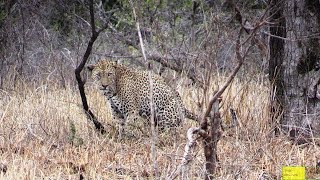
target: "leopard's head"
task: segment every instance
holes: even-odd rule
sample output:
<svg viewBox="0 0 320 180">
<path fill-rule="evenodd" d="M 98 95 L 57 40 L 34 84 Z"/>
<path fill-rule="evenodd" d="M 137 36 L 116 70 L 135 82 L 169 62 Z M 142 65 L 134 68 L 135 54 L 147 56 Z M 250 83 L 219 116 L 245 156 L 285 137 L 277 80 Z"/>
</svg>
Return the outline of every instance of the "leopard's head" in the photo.
<svg viewBox="0 0 320 180">
<path fill-rule="evenodd" d="M 100 60 L 99 62 L 93 65 L 89 65 L 88 64 L 87 69 L 92 72 L 92 77 L 100 90 L 101 90 L 103 94 L 109 97 L 111 97 L 115 95 L 116 93 L 116 62 L 111 61 L 107 60 Z"/>
</svg>

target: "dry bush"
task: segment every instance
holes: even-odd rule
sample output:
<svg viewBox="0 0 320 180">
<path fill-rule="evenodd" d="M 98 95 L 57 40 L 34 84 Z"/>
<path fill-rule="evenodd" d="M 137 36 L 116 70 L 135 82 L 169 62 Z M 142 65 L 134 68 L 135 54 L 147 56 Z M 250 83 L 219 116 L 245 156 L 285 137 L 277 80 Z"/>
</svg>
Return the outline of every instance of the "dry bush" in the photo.
<svg viewBox="0 0 320 180">
<path fill-rule="evenodd" d="M 151 146 L 150 131 L 142 125 L 128 126 L 126 130 L 129 135 L 121 141 L 117 140 L 117 124 L 112 120 L 109 108 L 101 94 L 91 87 L 87 88 L 89 103 L 92 109 L 107 128 L 106 136 L 96 133 L 92 124 L 85 117 L 80 104 L 80 98 L 77 91 L 70 87 L 63 89 L 52 85 L 44 84 L 40 87 L 20 86 L 25 91 L 0 91 L 0 165 L 7 168 L 5 172 L 0 172 L 0 179 L 48 178 L 53 179 L 77 179 L 81 176 L 91 179 L 114 179 L 118 178 L 129 179 L 133 178 L 140 179 L 153 177 L 150 153 Z M 237 78 L 223 96 L 222 111 L 225 130 L 218 145 L 219 169 L 215 175 L 215 179 L 256 179 L 260 178 L 281 179 L 281 167 L 285 165 L 302 165 L 314 168 L 320 156 L 319 146 L 312 144 L 297 146 L 292 144 L 286 136 L 272 137 L 272 128 L 268 121 L 269 103 L 269 91 L 266 86 L 253 80 L 248 82 L 242 82 Z M 188 128 L 197 125 L 191 121 L 186 121 L 182 128 L 178 129 L 176 137 L 166 134 L 161 134 L 157 143 L 157 162 L 159 167 L 161 180 L 167 178 L 179 165 L 186 141 L 186 133 Z M 204 160 L 200 142 L 193 160 L 190 166 L 187 176 L 193 179 L 200 179 L 204 172 Z M 188 109 L 197 109 L 195 102 L 198 89 L 192 87 L 186 88 L 178 84 L 178 89 Z M 241 125 L 230 128 L 231 122 L 229 111 L 230 106 L 236 110 Z M 223 76 L 213 80 L 212 92 L 219 85 L 223 83 Z M 314 172 L 310 172 L 308 177 L 320 178 Z"/>
</svg>

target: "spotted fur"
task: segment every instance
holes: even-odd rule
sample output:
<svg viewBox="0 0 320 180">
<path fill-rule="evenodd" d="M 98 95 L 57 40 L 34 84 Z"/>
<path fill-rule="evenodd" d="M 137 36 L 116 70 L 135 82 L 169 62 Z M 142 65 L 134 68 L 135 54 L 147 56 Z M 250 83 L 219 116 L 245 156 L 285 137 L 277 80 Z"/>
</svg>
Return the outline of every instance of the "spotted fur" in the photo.
<svg viewBox="0 0 320 180">
<path fill-rule="evenodd" d="M 103 60 L 94 65 L 89 65 L 88 69 L 92 71 L 92 75 L 101 91 L 106 97 L 110 104 L 112 111 L 113 117 L 119 117 L 123 129 L 124 123 L 130 119 L 134 120 L 139 116 L 150 119 L 150 84 L 148 71 L 139 70 L 135 70 L 126 66 L 117 64 L 113 61 Z M 152 84 L 152 92 L 155 116 L 155 122 L 161 129 L 180 126 L 185 117 L 196 120 L 195 116 L 184 107 L 181 98 L 177 92 L 167 85 L 163 78 L 155 74 L 151 74 Z"/>
</svg>

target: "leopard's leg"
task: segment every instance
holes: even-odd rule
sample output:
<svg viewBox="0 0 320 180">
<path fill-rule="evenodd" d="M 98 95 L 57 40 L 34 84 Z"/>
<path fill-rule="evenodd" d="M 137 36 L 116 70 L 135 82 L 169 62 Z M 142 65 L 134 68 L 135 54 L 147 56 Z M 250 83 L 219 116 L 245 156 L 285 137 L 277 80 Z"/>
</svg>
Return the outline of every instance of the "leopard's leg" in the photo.
<svg viewBox="0 0 320 180">
<path fill-rule="evenodd" d="M 173 142 L 177 142 L 179 139 L 178 126 L 179 128 L 182 124 L 183 120 L 183 115 L 181 109 L 177 108 L 175 108 L 175 104 L 174 103 L 172 104 L 166 105 L 160 108 L 162 110 L 157 111 L 157 116 L 156 116 L 158 124 L 159 134 L 168 135 L 172 138 Z"/>
<path fill-rule="evenodd" d="M 145 120 L 141 115 L 142 110 L 143 112 L 142 105 L 143 103 L 144 105 L 144 100 L 142 100 L 139 98 L 136 97 L 138 96 L 130 95 L 132 96 L 127 96 L 128 98 L 126 99 L 129 105 L 128 108 L 126 119 L 126 124 L 131 126 L 132 130 L 134 130 L 129 132 L 133 132 L 132 136 L 136 136 L 137 134 L 136 130 L 139 130 L 140 132 L 144 132 L 144 124 Z"/>
<path fill-rule="evenodd" d="M 130 128 L 133 128 L 131 132 L 135 132 L 135 133 L 132 134 L 132 136 L 136 136 L 136 133 L 137 132 L 134 131 L 139 130 L 141 133 L 145 131 L 142 129 L 146 128 L 143 126 L 145 125 L 144 122 L 145 122 L 144 118 L 140 116 L 139 111 L 135 110 L 128 112 L 127 119 L 126 117 L 126 122 L 127 126 L 130 126 Z"/>
<path fill-rule="evenodd" d="M 130 124 L 133 123 L 134 123 L 138 120 L 139 116 L 139 112 L 134 110 L 130 112 L 128 112 L 128 114 L 126 118 L 126 122 Z"/>
<path fill-rule="evenodd" d="M 118 131 L 119 135 L 119 139 L 122 139 L 122 135 L 124 134 L 125 120 L 124 119 L 120 119 L 119 126 L 119 133 Z"/>
<path fill-rule="evenodd" d="M 112 112 L 113 119 L 117 122 L 119 127 L 118 130 L 119 139 L 122 139 L 122 135 L 124 134 L 125 120 L 125 113 L 123 109 L 122 107 L 121 109 L 121 105 L 116 97 L 114 97 L 110 99 L 109 100 Z"/>
<path fill-rule="evenodd" d="M 124 133 L 125 126 L 126 122 L 124 116 L 121 114 L 120 114 L 112 109 L 113 118 L 116 123 L 117 121 L 118 127 L 118 134 L 119 139 L 122 139 L 122 136 Z"/>
</svg>

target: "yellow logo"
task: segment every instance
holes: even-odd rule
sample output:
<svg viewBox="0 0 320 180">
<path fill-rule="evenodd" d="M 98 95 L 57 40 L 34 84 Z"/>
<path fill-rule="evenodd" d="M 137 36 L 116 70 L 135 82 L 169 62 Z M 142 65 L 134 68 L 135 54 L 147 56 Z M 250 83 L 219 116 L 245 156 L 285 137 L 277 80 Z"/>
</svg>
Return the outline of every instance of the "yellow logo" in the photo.
<svg viewBox="0 0 320 180">
<path fill-rule="evenodd" d="M 299 166 L 286 166 L 282 167 L 282 180 L 303 180 L 307 179 L 305 177 L 305 167 Z"/>
</svg>

